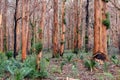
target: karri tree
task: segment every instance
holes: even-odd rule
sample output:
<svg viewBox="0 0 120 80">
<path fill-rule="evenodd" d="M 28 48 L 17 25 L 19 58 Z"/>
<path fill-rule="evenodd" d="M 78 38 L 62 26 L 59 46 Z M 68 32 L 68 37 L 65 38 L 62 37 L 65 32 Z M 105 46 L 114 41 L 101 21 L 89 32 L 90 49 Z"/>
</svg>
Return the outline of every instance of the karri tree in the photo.
<svg viewBox="0 0 120 80">
<path fill-rule="evenodd" d="M 104 61 L 108 60 L 107 47 L 107 29 L 109 29 L 110 25 L 109 15 L 106 11 L 106 2 L 107 4 L 106 0 L 95 0 L 94 3 L 95 14 L 94 15 L 95 22 L 94 29 L 94 53 L 93 58 Z"/>
<path fill-rule="evenodd" d="M 53 18 L 54 16 L 53 21 L 53 30 L 52 37 L 53 41 L 52 39 L 53 45 L 53 58 L 57 56 L 58 54 L 58 49 L 59 51 L 58 46 L 58 0 L 53 0 L 53 4 L 54 12 L 53 11 L 54 15 Z"/>
<path fill-rule="evenodd" d="M 65 16 L 65 1 L 67 0 L 63 0 L 62 5 L 62 23 L 61 27 L 62 25 L 61 32 L 61 37 L 60 50 L 60 56 L 63 56 L 65 43 L 65 23 L 66 25 Z"/>
<path fill-rule="evenodd" d="M 74 11 L 75 9 L 74 14 L 75 17 L 74 18 L 75 23 L 74 24 L 74 53 L 76 53 L 76 55 L 81 48 L 81 36 L 80 31 L 81 23 L 81 19 L 82 9 L 81 11 L 82 7 L 82 3 L 81 5 L 82 1 L 83 0 L 80 0 L 80 5 L 80 10 L 79 7 L 78 3 L 79 1 L 77 0 L 75 0 L 74 3 Z"/>
<path fill-rule="evenodd" d="M 3 33 L 2 20 L 2 16 L 1 5 L 0 6 L 0 44 L 1 42 L 0 47 L 0 51 L 3 52 Z"/>
<path fill-rule="evenodd" d="M 29 5 L 28 0 L 22 0 L 22 60 L 23 62 L 26 58 L 28 46 L 28 39 L 29 29 L 28 31 L 29 27 Z"/>
<path fill-rule="evenodd" d="M 46 6 L 46 1 L 44 0 L 42 0 L 42 10 L 40 23 L 39 32 L 39 42 L 38 43 L 39 47 L 38 45 L 39 49 L 37 57 L 37 67 L 38 71 L 40 68 L 39 64 L 40 62 L 41 56 L 42 58 L 42 54 L 43 42 L 43 36 L 44 28 L 45 24 L 44 26 L 45 22 L 45 18 Z"/>
</svg>

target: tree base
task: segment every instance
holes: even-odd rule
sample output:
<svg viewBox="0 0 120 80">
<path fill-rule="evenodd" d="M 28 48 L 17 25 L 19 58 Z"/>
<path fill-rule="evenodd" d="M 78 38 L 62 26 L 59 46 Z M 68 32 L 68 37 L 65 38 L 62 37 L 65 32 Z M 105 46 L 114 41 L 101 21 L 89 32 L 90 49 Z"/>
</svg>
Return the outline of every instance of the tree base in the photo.
<svg viewBox="0 0 120 80">
<path fill-rule="evenodd" d="M 107 60 L 107 56 L 103 53 L 102 52 L 98 52 L 93 55 L 93 59 L 101 60 L 102 61 L 106 61 Z"/>
</svg>

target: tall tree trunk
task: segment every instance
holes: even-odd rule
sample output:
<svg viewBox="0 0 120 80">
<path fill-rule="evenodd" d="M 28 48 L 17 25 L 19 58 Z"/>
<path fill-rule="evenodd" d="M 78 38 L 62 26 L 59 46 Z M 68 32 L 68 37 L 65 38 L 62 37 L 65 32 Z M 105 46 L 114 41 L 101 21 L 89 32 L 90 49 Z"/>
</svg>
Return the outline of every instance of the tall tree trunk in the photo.
<svg viewBox="0 0 120 80">
<path fill-rule="evenodd" d="M 48 51 L 51 51 L 49 50 L 50 48 L 50 16 L 48 20 L 48 26 L 47 31 L 48 41 L 47 39 L 48 43 L 47 41 L 48 47 Z"/>
<path fill-rule="evenodd" d="M 0 51 L 3 52 L 3 33 L 2 20 L 2 7 L 1 6 L 2 4 L 0 0 L 0 44 L 1 42 L 0 47 Z"/>
<path fill-rule="evenodd" d="M 62 28 L 61 31 L 62 29 L 61 34 L 61 38 L 60 51 L 60 56 L 63 56 L 64 51 L 65 39 L 65 1 L 63 0 L 62 5 L 62 26 L 61 24 Z"/>
<path fill-rule="evenodd" d="M 100 47 L 101 43 L 100 40 L 101 42 L 101 33 L 100 35 L 102 26 L 100 25 L 102 25 L 101 20 L 102 22 L 102 18 L 100 17 L 102 17 L 101 10 L 101 0 L 95 0 L 94 5 L 95 12 L 94 16 L 95 20 L 94 31 L 94 54 L 96 54 L 99 50 L 100 52 L 100 50 L 101 45 Z"/>
<path fill-rule="evenodd" d="M 79 15 L 78 11 L 79 13 L 78 8 L 78 0 L 75 0 L 75 5 L 74 3 L 75 7 L 74 5 L 75 14 L 75 18 L 74 22 L 75 20 L 74 33 L 74 53 L 76 53 L 77 54 L 79 50 L 80 42 L 79 43 L 80 39 L 79 41 L 80 37 L 80 33 L 79 28 L 80 28 L 79 23 Z"/>
<path fill-rule="evenodd" d="M 40 23 L 40 33 L 39 34 L 40 42 L 43 46 L 43 36 L 44 28 L 45 24 L 44 26 L 45 21 L 45 17 L 46 5 L 46 1 L 44 0 L 42 2 L 42 13 L 41 18 L 42 16 Z M 42 56 L 42 49 L 37 56 L 37 68 L 39 71 L 40 67 L 39 65 L 40 61 L 40 60 Z"/>
<path fill-rule="evenodd" d="M 106 56 L 106 60 L 108 60 L 107 51 L 107 28 L 105 27 L 108 27 L 103 24 L 102 25 L 102 44 L 103 52 Z M 106 13 L 107 15 L 106 10 L 106 5 L 105 1 L 102 0 L 102 20 L 105 20 L 106 18 Z"/>
<path fill-rule="evenodd" d="M 26 16 L 27 14 L 27 19 L 26 28 L 27 26 L 26 31 L 26 35 L 27 47 L 26 45 L 27 49 L 26 47 L 27 50 L 26 50 L 28 54 L 29 46 L 29 23 L 30 25 L 29 20 L 30 22 L 29 18 L 30 8 L 29 10 L 30 4 L 29 6 L 30 2 L 28 0 L 27 5 L 27 11 Z"/>
<path fill-rule="evenodd" d="M 89 22 L 89 0 L 87 0 L 86 9 L 86 23 L 85 36 L 85 51 L 88 52 L 88 40 L 89 42 L 88 34 Z"/>
<path fill-rule="evenodd" d="M 27 24 L 27 19 L 28 15 L 27 17 L 26 13 L 27 1 L 29 0 L 22 0 L 22 60 L 23 62 L 26 58 L 27 52 L 27 44 L 26 31 L 26 27 L 29 27 L 25 24 Z"/>
<path fill-rule="evenodd" d="M 95 20 L 94 31 L 94 49 L 93 58 L 98 59 L 105 61 L 107 58 L 106 51 L 107 50 L 103 48 L 107 48 L 106 45 L 107 44 L 106 37 L 106 29 L 104 25 L 103 27 L 103 18 L 105 18 L 105 14 L 104 10 L 105 10 L 102 4 L 102 0 L 95 0 L 94 4 L 95 6 L 94 5 L 95 12 L 94 16 Z M 103 13 L 102 11 L 103 9 Z"/>
<path fill-rule="evenodd" d="M 53 35 L 52 33 L 53 39 L 53 58 L 57 56 L 58 54 L 58 49 L 59 51 L 58 46 L 58 0 L 53 0 L 54 2 L 53 9 L 54 7 L 54 16 L 53 20 L 54 18 L 53 23 L 54 21 L 53 25 L 54 23 L 53 30 Z"/>
<path fill-rule="evenodd" d="M 17 44 L 17 42 L 16 44 L 17 40 L 17 23 L 18 19 L 17 21 L 17 15 L 18 3 L 19 0 L 16 0 L 16 3 L 14 16 L 14 55 L 13 55 L 15 59 L 17 54 L 16 52 Z"/>
<path fill-rule="evenodd" d="M 82 8 L 83 0 L 80 0 L 80 9 L 78 10 L 79 14 L 78 16 L 80 16 L 76 19 L 78 19 L 78 31 L 79 29 L 78 34 L 78 49 L 80 50 L 82 47 L 82 43 L 81 30 L 82 26 L 81 28 L 82 23 L 81 25 L 82 20 L 81 22 L 82 16 Z"/>
<path fill-rule="evenodd" d="M 2 20 L 3 24 L 3 29 L 4 27 L 3 32 L 3 36 L 4 34 L 3 39 L 3 44 L 4 48 L 3 48 L 5 53 L 6 50 L 7 52 L 7 47 L 8 49 L 7 44 L 8 44 L 7 41 L 7 35 L 6 31 L 7 33 L 6 29 L 7 25 L 6 27 L 7 14 L 7 9 L 8 5 L 7 7 L 8 2 L 9 1 L 5 0 L 3 13 L 5 14 L 1 14 L 4 16 L 2 16 L 3 20 L 2 18 L 3 22 Z"/>
</svg>

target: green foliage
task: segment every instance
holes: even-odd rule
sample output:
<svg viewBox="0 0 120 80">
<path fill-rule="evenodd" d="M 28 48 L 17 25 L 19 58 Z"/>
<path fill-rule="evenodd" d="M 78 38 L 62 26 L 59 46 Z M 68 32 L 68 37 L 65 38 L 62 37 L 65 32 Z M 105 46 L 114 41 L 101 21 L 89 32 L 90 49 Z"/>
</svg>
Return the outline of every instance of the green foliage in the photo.
<svg viewBox="0 0 120 80">
<path fill-rule="evenodd" d="M 74 48 L 73 53 L 77 53 L 76 54 L 80 51 L 79 50 L 78 48 Z"/>
<path fill-rule="evenodd" d="M 13 54 L 13 51 L 8 51 L 5 53 L 8 59 L 12 58 Z"/>
<path fill-rule="evenodd" d="M 24 77 L 28 75 L 31 70 L 29 67 L 24 67 L 24 64 L 19 61 L 15 60 L 16 59 L 12 59 L 8 61 L 7 62 L 8 65 L 6 67 L 6 71 L 10 73 L 12 77 L 10 78 L 14 78 L 16 80 L 20 80 L 24 79 Z"/>
<path fill-rule="evenodd" d="M 78 73 L 79 75 L 79 70 L 77 68 L 75 63 L 73 63 L 72 68 L 72 75 L 77 76 Z"/>
<path fill-rule="evenodd" d="M 59 66 L 55 65 L 53 65 L 51 69 L 51 72 L 54 73 L 61 73 L 61 70 Z"/>
<path fill-rule="evenodd" d="M 38 30 L 38 33 L 42 33 L 42 29 L 40 27 Z"/>
<path fill-rule="evenodd" d="M 110 27 L 110 22 L 109 13 L 106 13 L 106 18 L 107 19 L 103 20 L 102 24 L 103 22 L 103 26 L 104 24 L 108 30 Z"/>
<path fill-rule="evenodd" d="M 118 55 L 112 55 L 111 57 L 111 61 L 116 65 L 118 65 L 116 66 L 120 65 L 120 61 L 117 56 Z"/>
<path fill-rule="evenodd" d="M 47 66 L 48 68 L 49 62 L 49 61 L 45 59 L 41 59 L 40 66 L 40 71 L 36 71 L 35 75 L 34 73 L 35 76 L 40 78 L 44 78 L 48 77 Z"/>
<path fill-rule="evenodd" d="M 111 80 L 115 79 L 114 78 L 114 76 L 110 73 L 107 72 L 106 74 L 106 72 L 103 74 Z"/>
<path fill-rule="evenodd" d="M 64 42 L 66 41 L 61 41 L 60 43 L 61 45 L 66 43 Z"/>
<path fill-rule="evenodd" d="M 73 54 L 69 55 L 66 57 L 67 61 L 67 62 L 71 62 L 73 58 L 73 55 L 71 55 Z"/>
<path fill-rule="evenodd" d="M 64 17 L 63 22 L 65 25 L 66 23 L 66 19 Z"/>
<path fill-rule="evenodd" d="M 80 55 L 80 59 L 83 60 L 84 58 L 84 56 L 82 55 Z"/>
<path fill-rule="evenodd" d="M 32 55 L 28 56 L 26 60 L 22 63 L 21 61 L 17 60 L 16 60 L 13 58 L 12 58 L 8 60 L 6 58 L 4 60 L 3 58 L 0 64 L 0 77 L 4 77 L 5 73 L 4 75 L 5 72 L 10 73 L 9 79 L 12 80 L 24 80 L 25 78 L 29 78 L 27 79 L 32 78 L 32 79 L 35 78 L 39 78 L 37 77 L 42 78 L 44 78 L 48 76 L 47 69 L 46 69 L 49 64 L 49 61 L 48 61 L 44 59 L 45 60 L 42 59 L 40 63 L 40 68 L 42 69 L 38 70 L 40 71 L 36 70 L 36 55 Z M 3 56 L 5 57 L 5 55 Z M 0 56 L 1 57 L 1 54 Z M 1 58 L 0 59 L 1 61 Z"/>
<path fill-rule="evenodd" d="M 4 69 L 5 65 L 7 65 L 6 63 L 7 57 L 6 59 L 5 53 L 0 52 L 0 77 L 3 77 L 4 76 L 5 68 Z"/>
<path fill-rule="evenodd" d="M 106 72 L 108 72 L 108 67 L 109 63 L 105 62 L 103 66 L 103 70 Z"/>
<path fill-rule="evenodd" d="M 107 3 L 110 1 L 108 0 L 102 0 Z"/>
<path fill-rule="evenodd" d="M 32 47 L 33 48 L 31 48 L 33 52 L 34 50 L 36 54 L 40 54 L 38 53 L 42 50 L 42 46 L 43 46 L 41 42 L 37 42 L 39 43 L 35 43 Z"/>
<path fill-rule="evenodd" d="M 32 28 L 36 27 L 36 22 L 31 22 L 31 21 L 30 19 L 30 24 Z"/>
<path fill-rule="evenodd" d="M 65 61 L 61 63 L 60 66 L 61 72 L 63 70 L 63 66 L 67 63 Z"/>
<path fill-rule="evenodd" d="M 6 59 L 5 53 L 0 52 L 0 63 L 4 62 L 2 61 Z"/>
<path fill-rule="evenodd" d="M 92 73 L 92 71 L 94 68 L 95 66 L 96 68 L 97 63 L 93 60 L 85 60 L 84 64 L 86 68 L 88 68 Z"/>
</svg>

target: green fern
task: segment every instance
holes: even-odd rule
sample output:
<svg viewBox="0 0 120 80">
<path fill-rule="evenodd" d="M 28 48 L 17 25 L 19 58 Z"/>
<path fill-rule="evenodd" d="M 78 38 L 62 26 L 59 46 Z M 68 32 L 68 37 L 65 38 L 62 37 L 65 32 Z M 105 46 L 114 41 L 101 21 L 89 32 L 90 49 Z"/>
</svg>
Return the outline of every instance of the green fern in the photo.
<svg viewBox="0 0 120 80">
<path fill-rule="evenodd" d="M 63 66 L 67 63 L 65 61 L 61 63 L 60 66 L 61 72 L 63 70 Z"/>
<path fill-rule="evenodd" d="M 40 54 L 38 53 L 42 50 L 42 46 L 43 46 L 41 42 L 37 42 L 39 43 L 36 43 L 32 46 L 31 51 L 35 51 L 36 54 Z"/>
<path fill-rule="evenodd" d="M 112 55 L 111 57 L 111 61 L 116 65 L 118 66 L 120 63 L 120 61 L 116 55 Z"/>
<path fill-rule="evenodd" d="M 108 72 L 108 67 L 109 63 L 105 62 L 103 66 L 103 70 L 106 72 Z"/>
<path fill-rule="evenodd" d="M 67 61 L 67 62 L 71 62 L 71 61 L 73 57 L 73 55 L 69 55 L 66 57 Z"/>
<path fill-rule="evenodd" d="M 102 24 L 103 22 L 103 26 L 104 24 L 108 30 L 110 27 L 110 22 L 109 13 L 106 13 L 106 18 L 107 19 L 103 20 Z"/>
<path fill-rule="evenodd" d="M 84 64 L 86 68 L 87 68 L 92 72 L 94 67 L 95 67 L 97 63 L 93 60 L 85 60 Z"/>
<path fill-rule="evenodd" d="M 13 51 L 7 51 L 6 54 L 7 58 L 10 59 L 13 55 Z"/>
</svg>

